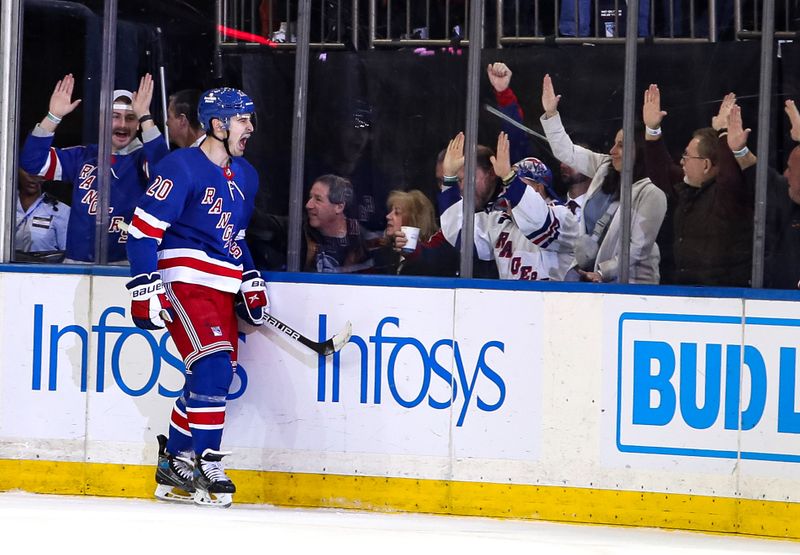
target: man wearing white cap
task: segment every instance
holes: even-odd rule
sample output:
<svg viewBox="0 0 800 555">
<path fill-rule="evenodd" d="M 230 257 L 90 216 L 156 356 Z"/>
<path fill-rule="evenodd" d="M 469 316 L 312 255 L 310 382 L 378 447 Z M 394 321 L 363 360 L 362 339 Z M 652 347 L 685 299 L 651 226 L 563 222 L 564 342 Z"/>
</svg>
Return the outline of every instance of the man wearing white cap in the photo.
<svg viewBox="0 0 800 555">
<path fill-rule="evenodd" d="M 61 180 L 73 183 L 72 199 L 66 246 L 66 262 L 83 263 L 95 263 L 95 230 L 98 207 L 98 185 L 97 180 L 98 144 L 55 149 L 52 145 L 55 131 L 61 120 L 77 108 L 82 100 L 72 100 L 74 77 L 69 73 L 56 84 L 50 99 L 48 113 L 27 138 L 21 153 L 21 167 L 26 171 L 49 180 Z M 127 233 L 124 225 L 130 222 L 136 203 L 145 190 L 148 182 L 148 165 L 156 163 L 168 153 L 166 142 L 153 121 L 149 108 L 153 93 L 153 80 L 149 73 L 140 79 L 138 92 L 116 89 L 113 95 L 111 181 L 109 191 L 108 262 L 113 263 L 125 263 L 127 259 L 126 251 Z M 136 136 L 140 125 L 142 134 L 141 142 Z"/>
</svg>

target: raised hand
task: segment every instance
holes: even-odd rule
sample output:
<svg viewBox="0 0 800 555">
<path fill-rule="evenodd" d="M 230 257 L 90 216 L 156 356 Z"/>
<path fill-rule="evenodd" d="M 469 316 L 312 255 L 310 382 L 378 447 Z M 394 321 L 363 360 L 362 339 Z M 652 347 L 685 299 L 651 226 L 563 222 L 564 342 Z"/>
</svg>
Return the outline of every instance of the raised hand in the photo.
<svg viewBox="0 0 800 555">
<path fill-rule="evenodd" d="M 790 134 L 793 140 L 800 142 L 800 114 L 794 100 L 789 99 L 785 101 L 785 111 L 790 120 L 791 128 Z"/>
<path fill-rule="evenodd" d="M 151 74 L 147 73 L 140 79 L 139 87 L 137 91 L 133 93 L 132 104 L 132 108 L 136 116 L 139 118 L 150 113 L 150 106 L 153 94 L 154 86 L 153 80 Z"/>
<path fill-rule="evenodd" d="M 492 86 L 497 93 L 500 93 L 506 90 L 509 86 L 512 74 L 510 68 L 505 64 L 501 62 L 496 62 L 487 66 L 487 75 Z"/>
<path fill-rule="evenodd" d="M 725 128 L 729 127 L 728 120 L 732 107 L 736 105 L 736 96 L 733 92 L 726 94 L 722 101 L 718 114 L 712 118 L 712 128 L 718 131 Z"/>
<path fill-rule="evenodd" d="M 459 171 L 463 168 L 465 159 L 464 154 L 464 142 L 465 138 L 463 132 L 459 132 L 449 143 L 444 157 L 442 166 L 444 176 L 448 177 L 457 176 Z"/>
<path fill-rule="evenodd" d="M 58 81 L 51 96 L 49 103 L 49 112 L 58 118 L 62 118 L 73 111 L 81 102 L 81 98 L 72 102 L 72 97 L 74 86 L 74 78 L 72 74 L 68 74 Z"/>
<path fill-rule="evenodd" d="M 727 127 L 728 131 L 727 138 L 728 147 L 733 151 L 740 151 L 746 146 L 748 137 L 751 129 L 744 129 L 742 121 L 741 108 L 734 103 L 730 108 L 727 118 Z"/>
<path fill-rule="evenodd" d="M 646 126 L 651 129 L 656 129 L 660 128 L 663 118 L 667 115 L 666 111 L 661 110 L 660 91 L 656 84 L 650 84 L 648 88 L 644 93 L 644 97 L 642 113 L 643 121 Z"/>
<path fill-rule="evenodd" d="M 558 113 L 558 104 L 562 96 L 555 94 L 551 78 L 548 73 L 544 75 L 542 89 L 542 105 L 546 118 L 550 118 Z"/>
<path fill-rule="evenodd" d="M 510 153 L 510 143 L 507 134 L 503 132 L 501 132 L 498 137 L 496 151 L 496 155 L 490 157 L 490 162 L 492 163 L 495 175 L 501 178 L 503 178 L 511 172 Z"/>
</svg>

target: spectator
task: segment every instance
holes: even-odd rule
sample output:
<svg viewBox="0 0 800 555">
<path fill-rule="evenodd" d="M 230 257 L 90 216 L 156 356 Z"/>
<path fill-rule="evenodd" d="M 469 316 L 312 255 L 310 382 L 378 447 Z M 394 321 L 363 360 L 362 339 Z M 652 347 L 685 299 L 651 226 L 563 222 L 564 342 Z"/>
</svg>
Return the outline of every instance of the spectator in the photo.
<svg viewBox="0 0 800 555">
<path fill-rule="evenodd" d="M 766 230 L 766 249 L 764 279 L 765 287 L 783 289 L 800 289 L 800 228 L 797 224 L 800 219 L 800 144 L 790 152 L 784 172 L 782 176 L 770 168 L 768 175 Z M 734 106 L 731 110 L 728 123 L 728 144 L 745 177 L 746 182 L 751 189 L 755 189 L 757 157 L 746 146 L 749 129 L 743 129 L 740 107 Z M 791 125 L 791 135 L 793 140 L 800 142 L 800 114 L 794 100 L 785 100 L 785 110 Z"/>
<path fill-rule="evenodd" d="M 591 180 L 590 178 L 584 175 L 574 168 L 560 161 L 560 175 L 562 184 L 567 188 L 566 195 L 568 206 L 574 206 L 576 210 L 580 210 L 583 205 Z M 585 147 L 585 145 L 579 145 Z"/>
<path fill-rule="evenodd" d="M 631 283 L 659 284 L 659 248 L 655 241 L 666 211 L 666 196 L 645 176 L 643 152 L 636 152 L 644 147 L 636 140 L 623 143 L 623 131 L 618 131 L 609 154 L 596 153 L 574 144 L 565 131 L 557 108 L 560 98 L 555 94 L 550 75 L 545 75 L 543 80 L 542 103 L 544 113 L 540 119 L 552 151 L 559 160 L 592 179 L 580 216 L 580 235 L 576 248 L 576 271 L 581 280 L 596 282 L 615 282 L 619 280 L 621 244 L 621 216 L 618 212 L 620 194 L 623 148 L 634 148 L 635 161 L 631 199 L 631 233 L 629 278 Z"/>
<path fill-rule="evenodd" d="M 389 243 L 387 247 L 393 251 L 392 262 L 393 273 L 404 275 L 416 275 L 454 277 L 459 274 L 459 252 L 446 241 L 436 222 L 436 215 L 433 205 L 425 194 L 418 190 L 404 191 L 395 190 L 390 193 L 387 203 L 388 208 L 386 234 Z M 406 234 L 402 231 L 401 226 L 412 226 L 420 229 L 417 245 L 413 253 L 405 254 L 401 250 L 407 243 Z"/>
<path fill-rule="evenodd" d="M 181 148 L 197 146 L 205 139 L 206 135 L 198 119 L 198 104 L 202 91 L 195 89 L 183 89 L 170 96 L 167 111 L 167 125 L 169 132 L 170 142 Z"/>
<path fill-rule="evenodd" d="M 477 158 L 475 195 L 476 213 L 482 211 L 486 205 L 495 195 L 497 190 L 496 185 L 497 179 L 491 166 L 490 158 L 494 154 L 489 148 L 483 145 L 477 145 Z M 499 277 L 496 266 L 492 261 L 488 261 L 475 257 L 473 261 L 473 278 L 495 279 Z M 438 153 L 435 169 L 437 184 L 437 200 L 440 192 L 445 188 L 443 162 L 448 149 L 446 148 Z M 460 188 L 463 192 L 463 168 L 456 177 Z M 478 197 L 488 195 L 489 201 L 483 201 Z"/>
<path fill-rule="evenodd" d="M 66 246 L 66 262 L 83 263 L 95 263 L 95 221 L 98 210 L 97 182 L 98 144 L 63 149 L 51 147 L 55 131 L 62 119 L 75 110 L 80 103 L 80 99 L 72 101 L 74 77 L 69 73 L 56 84 L 50 99 L 48 113 L 28 136 L 21 153 L 21 167 L 29 173 L 51 179 L 73 182 L 72 198 Z M 168 148 L 149 111 L 153 90 L 153 82 L 149 73 L 140 79 L 139 90 L 135 93 L 119 89 L 113 92 L 111 182 L 109 188 L 108 262 L 127 265 L 126 243 L 127 235 L 120 224 L 129 223 L 138 199 L 145 191 L 148 181 L 148 165 L 153 165 L 168 153 Z M 141 124 L 143 143 L 135 136 Z"/>
<path fill-rule="evenodd" d="M 727 131 L 729 112 L 736 102 L 734 93 L 726 95 L 717 114 L 712 120 L 712 127 L 695 130 L 685 149 L 679 166 L 673 162 L 662 139 L 661 123 L 667 112 L 661 111 L 660 89 L 654 83 L 644 92 L 643 119 L 646 126 L 646 169 L 651 179 L 666 194 L 672 218 L 671 250 L 674 263 L 670 277 L 675 284 L 747 287 L 751 274 L 753 219 L 753 190 L 746 185 L 743 175 L 728 147 Z"/>
<path fill-rule="evenodd" d="M 317 178 L 312 185 L 306 205 L 307 223 L 304 230 L 305 242 L 304 271 L 319 272 L 346 273 L 372 271 L 375 266 L 372 253 L 379 245 L 379 238 L 375 237 L 362 227 L 357 220 L 345 216 L 347 205 L 353 201 L 353 187 L 347 179 L 331 174 L 326 174 Z"/>
<path fill-rule="evenodd" d="M 510 86 L 512 71 L 505 63 L 496 62 L 487 66 L 487 75 L 494 91 L 495 101 L 500 112 L 518 123 L 523 123 L 524 113 L 513 90 Z M 553 167 L 558 162 L 548 150 L 532 142 L 528 133 L 504 120 L 502 130 L 508 135 L 511 151 L 510 160 L 520 160 L 524 158 L 531 157 L 539 159 L 549 167 Z M 562 201 L 562 196 L 558 195 L 554 200 Z"/>
<path fill-rule="evenodd" d="M 591 0 L 561 0 L 561 5 L 559 21 L 559 30 L 562 36 L 577 36 L 585 37 L 590 36 L 591 7 Z M 601 19 L 605 24 L 605 28 L 600 30 L 601 36 L 610 37 L 623 37 L 625 32 L 617 32 L 615 26 L 615 0 L 596 0 L 601 3 L 598 9 Z M 639 0 L 638 21 L 638 37 L 649 37 L 650 0 Z M 623 29 L 626 21 L 626 2 L 619 1 L 620 13 L 617 19 Z M 577 25 L 579 33 L 576 35 L 576 1 L 577 3 Z"/>
<path fill-rule="evenodd" d="M 60 253 L 54 257 L 48 257 L 48 261 L 63 261 L 63 252 L 66 247 L 67 227 L 70 211 L 70 207 L 48 194 L 42 191 L 43 177 L 35 176 L 19 168 L 18 173 L 18 193 L 16 215 L 15 250 L 19 253 Z"/>
<path fill-rule="evenodd" d="M 509 157 L 510 147 L 507 135 L 501 132 L 498 138 L 497 155 L 491 158 L 495 173 L 502 174 L 505 187 L 497 201 L 489 204 L 474 216 L 474 241 L 476 258 L 495 261 L 500 279 L 538 280 L 562 280 L 573 261 L 575 240 L 578 235 L 578 217 L 567 208 L 554 202 L 555 193 L 552 188 L 552 172 L 536 158 L 527 158 L 511 166 Z M 444 234 L 450 244 L 459 246 L 463 219 L 463 201 L 454 176 L 463 164 L 463 133 L 459 133 L 449 144 L 444 166 L 446 187 L 439 199 Z"/>
<path fill-rule="evenodd" d="M 497 194 L 497 179 L 490 159 L 495 155 L 490 148 L 483 145 L 476 145 L 476 151 L 477 157 L 475 175 L 475 213 L 481 212 L 493 201 Z M 473 277 L 485 279 L 495 279 L 499 277 L 496 264 L 492 262 L 475 257 L 473 261 Z M 444 148 L 437 157 L 436 174 L 440 192 L 445 186 L 444 159 L 449 148 Z M 462 159 L 460 168 L 453 177 L 452 183 L 458 182 L 459 189 L 463 194 L 463 186 L 464 172 Z"/>
</svg>

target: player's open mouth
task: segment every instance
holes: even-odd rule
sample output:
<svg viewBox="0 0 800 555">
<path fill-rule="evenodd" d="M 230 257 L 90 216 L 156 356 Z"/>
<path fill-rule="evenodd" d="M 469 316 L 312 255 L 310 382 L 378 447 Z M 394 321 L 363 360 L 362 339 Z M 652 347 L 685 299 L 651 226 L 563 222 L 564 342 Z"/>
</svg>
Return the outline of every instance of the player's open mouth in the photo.
<svg viewBox="0 0 800 555">
<path fill-rule="evenodd" d="M 238 141 L 238 146 L 241 151 L 244 151 L 246 147 L 246 144 L 249 138 L 249 136 L 244 136 Z"/>
</svg>

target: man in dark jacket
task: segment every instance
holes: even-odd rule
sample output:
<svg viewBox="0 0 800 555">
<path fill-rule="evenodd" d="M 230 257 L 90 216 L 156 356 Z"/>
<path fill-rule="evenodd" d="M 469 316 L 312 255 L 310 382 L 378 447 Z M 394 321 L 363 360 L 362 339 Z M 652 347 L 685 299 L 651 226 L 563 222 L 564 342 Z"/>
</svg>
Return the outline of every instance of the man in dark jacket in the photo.
<svg viewBox="0 0 800 555">
<path fill-rule="evenodd" d="M 672 223 L 672 236 L 666 250 L 671 246 L 673 264 L 662 281 L 685 285 L 748 286 L 750 280 L 752 253 L 753 189 L 748 187 L 729 147 L 727 116 L 735 105 L 735 95 L 729 93 L 723 101 L 719 113 L 712 120 L 712 127 L 696 130 L 683 153 L 680 166 L 672 161 L 661 135 L 661 122 L 666 113 L 660 108 L 660 93 L 656 85 L 651 85 L 644 94 L 643 119 L 646 126 L 646 141 L 645 158 L 648 177 L 667 195 Z"/>
</svg>

